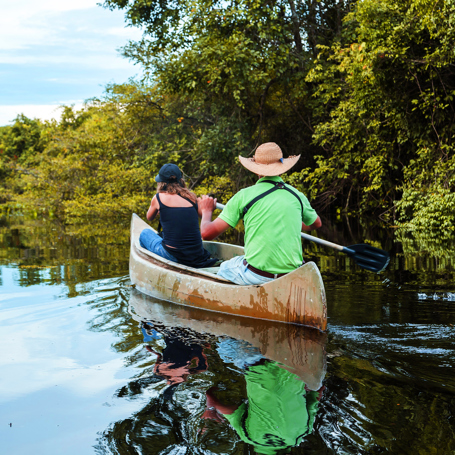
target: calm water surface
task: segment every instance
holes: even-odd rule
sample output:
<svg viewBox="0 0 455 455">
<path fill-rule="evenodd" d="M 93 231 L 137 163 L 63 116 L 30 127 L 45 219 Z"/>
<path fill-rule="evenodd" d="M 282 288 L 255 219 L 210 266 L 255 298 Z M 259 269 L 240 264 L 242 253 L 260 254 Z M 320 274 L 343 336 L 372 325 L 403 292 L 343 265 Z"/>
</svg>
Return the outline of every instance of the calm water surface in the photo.
<svg viewBox="0 0 455 455">
<path fill-rule="evenodd" d="M 346 245 L 368 241 L 393 253 L 387 272 L 377 275 L 358 269 L 348 258 L 306 244 L 306 258 L 316 260 L 322 272 L 328 297 L 329 328 L 325 335 L 310 329 L 209 313 L 153 300 L 132 289 L 128 276 L 128 223 L 88 223 L 84 226 L 65 226 L 54 220 L 34 220 L 16 215 L 0 219 L 0 453 L 9 455 L 34 454 L 311 454 L 455 454 L 455 296 L 453 251 L 448 246 L 395 242 L 391 233 L 340 224 L 320 236 Z"/>
</svg>

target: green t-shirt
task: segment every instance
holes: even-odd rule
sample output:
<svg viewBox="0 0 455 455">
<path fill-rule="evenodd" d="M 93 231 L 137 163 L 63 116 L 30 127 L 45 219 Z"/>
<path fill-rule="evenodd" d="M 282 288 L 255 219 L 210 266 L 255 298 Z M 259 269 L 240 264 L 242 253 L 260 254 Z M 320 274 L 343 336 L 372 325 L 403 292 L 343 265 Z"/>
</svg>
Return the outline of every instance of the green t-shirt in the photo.
<svg viewBox="0 0 455 455">
<path fill-rule="evenodd" d="M 317 214 L 305 196 L 291 186 L 286 184 L 288 188 L 292 189 L 301 199 L 303 207 L 303 220 L 302 220 L 300 203 L 296 197 L 284 189 L 274 191 L 258 201 L 250 208 L 244 218 L 245 232 L 245 258 L 247 262 L 257 269 L 271 273 L 287 273 L 293 271 L 301 265 L 303 260 L 302 253 L 301 234 L 302 221 L 307 226 L 313 224 L 317 218 Z M 219 217 L 234 228 L 243 217 L 243 208 L 254 198 L 272 188 L 272 184 L 262 181 L 269 180 L 277 182 L 284 182 L 280 177 L 263 177 L 253 186 L 241 190 L 229 201 Z"/>
<path fill-rule="evenodd" d="M 272 455 L 281 450 L 299 445 L 305 436 L 311 433 L 318 407 L 318 391 L 305 391 L 305 384 L 295 375 L 281 367 L 275 362 L 267 362 L 263 364 L 250 367 L 245 375 L 248 400 L 248 404 L 244 403 L 237 408 L 233 413 L 224 415 L 242 440 L 254 446 L 256 453 Z"/>
</svg>

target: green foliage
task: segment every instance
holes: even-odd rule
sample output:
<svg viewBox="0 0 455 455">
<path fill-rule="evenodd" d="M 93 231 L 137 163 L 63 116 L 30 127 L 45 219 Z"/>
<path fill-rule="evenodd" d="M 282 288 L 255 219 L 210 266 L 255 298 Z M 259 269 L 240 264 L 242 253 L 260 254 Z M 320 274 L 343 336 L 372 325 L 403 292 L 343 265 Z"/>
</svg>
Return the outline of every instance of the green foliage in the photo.
<svg viewBox="0 0 455 455">
<path fill-rule="evenodd" d="M 236 146 L 242 147 L 238 151 L 248 155 L 260 141 L 273 140 L 278 142 L 288 154 L 302 153 L 302 158 L 288 181 L 309 194 L 320 208 L 333 204 L 345 211 L 377 214 L 391 222 L 398 214 L 402 223 L 421 215 L 423 225 L 425 205 L 421 211 L 409 195 L 417 184 L 410 175 L 431 175 L 434 165 L 450 156 L 453 131 L 454 94 L 453 47 L 455 43 L 454 6 L 451 2 L 372 0 L 359 1 L 351 8 L 350 3 L 277 1 L 273 2 L 252 1 L 222 2 L 204 0 L 179 2 L 181 9 L 178 17 L 173 3 L 135 1 L 127 2 L 111 0 L 104 5 L 125 10 L 131 25 L 141 25 L 145 32 L 141 42 L 127 44 L 123 54 L 142 65 L 159 85 L 162 91 L 190 101 L 214 125 L 199 136 L 198 149 L 215 164 L 213 170 L 220 176 L 236 163 Z M 419 150 L 431 150 L 431 168 L 417 168 Z M 450 195 L 453 189 L 445 176 L 445 213 L 451 218 Z M 229 136 L 234 130 L 241 134 L 238 143 L 230 146 Z M 420 191 L 430 195 L 434 191 L 422 181 Z M 161 19 L 168 21 L 166 27 L 156 18 L 159 9 Z M 443 212 L 435 210 L 435 220 Z M 241 178 L 240 185 L 249 183 Z M 403 194 L 403 204 L 397 203 Z"/>
<path fill-rule="evenodd" d="M 44 149 L 46 142 L 46 138 L 44 124 L 38 120 L 32 120 L 20 114 L 15 120 L 13 125 L 9 126 L 0 127 L 0 204 L 10 200 L 13 194 L 18 191 L 15 179 L 17 172 L 28 172 L 22 168 L 26 161 L 38 159 Z"/>
<path fill-rule="evenodd" d="M 42 121 L 29 119 L 23 115 L 19 115 L 15 120 L 13 125 L 9 126 L 0 127 L 0 157 L 5 163 L 9 160 L 17 161 L 20 163 L 24 162 L 31 157 L 42 152 L 44 148 L 44 141 L 42 137 L 43 125 Z"/>
<path fill-rule="evenodd" d="M 328 45 L 337 33 L 349 2 L 328 1 L 324 2 L 265 1 L 247 0 L 222 2 L 208 0 L 179 2 L 180 14 L 178 26 L 166 27 L 157 19 L 156 12 L 160 10 L 161 18 L 167 17 L 170 24 L 174 19 L 174 4 L 161 2 L 136 0 L 129 2 L 110 0 L 103 3 L 106 7 L 124 9 L 131 25 L 140 25 L 144 31 L 143 40 L 125 45 L 124 55 L 141 65 L 163 92 L 185 99 L 191 107 L 187 114 L 202 123 L 213 123 L 213 131 L 207 131 L 208 141 L 201 137 L 201 145 L 213 143 L 212 138 L 218 139 L 222 146 L 215 145 L 212 155 L 223 161 L 224 168 L 242 172 L 236 158 L 239 153 L 249 155 L 261 142 L 270 141 L 278 142 L 287 155 L 302 154 L 306 163 L 313 164 L 314 148 L 311 143 L 314 102 L 311 97 L 314 88 L 304 80 L 316 54 L 316 47 L 323 44 Z M 238 140 L 232 137 L 236 133 Z"/>
<path fill-rule="evenodd" d="M 64 214 L 68 220 L 87 215 L 114 216 L 129 213 L 139 207 L 143 209 L 146 205 L 153 187 L 152 177 L 157 171 L 157 165 L 151 168 L 142 165 L 150 150 L 153 142 L 146 139 L 166 127 L 159 105 L 154 104 L 152 91 L 145 90 L 134 84 L 119 86 L 109 86 L 104 100 L 91 100 L 80 112 L 66 106 L 60 123 L 48 123 L 44 133 L 48 141 L 47 145 L 40 155 L 39 166 L 33 159 L 25 160 L 26 169 L 21 169 L 20 190 L 13 201 L 27 208 L 34 207 Z"/>
<path fill-rule="evenodd" d="M 431 149 L 424 148 L 419 150 L 416 159 L 411 160 L 405 171 L 402 197 L 397 203 L 399 231 L 411 232 L 421 239 L 430 239 L 445 240 L 453 237 L 455 229 L 455 156 L 451 152 L 434 162 L 435 154 Z"/>
<path fill-rule="evenodd" d="M 448 2 L 433 3 L 421 1 L 364 0 L 357 3 L 355 9 L 346 17 L 342 35 L 331 46 L 323 47 L 316 63 L 306 80 L 319 84 L 316 96 L 325 103 L 326 119 L 316 126 L 314 140 L 326 150 L 317 158 L 318 168 L 305 170 L 301 176 L 315 195 L 325 202 L 337 199 L 337 204 L 347 208 L 355 202 L 360 211 L 383 211 L 382 216 L 391 218 L 395 200 L 399 200 L 403 191 L 403 201 L 396 206 L 403 220 L 413 220 L 414 228 L 428 228 L 441 216 L 452 218 L 450 193 L 454 190 L 451 178 L 451 166 L 446 163 L 452 153 L 453 122 L 455 83 L 453 67 L 453 46 L 455 42 L 454 5 Z M 429 201 L 425 202 L 416 194 L 430 198 L 435 189 L 433 175 L 440 175 L 436 193 L 445 195 L 438 199 L 444 207 L 433 206 L 431 212 L 425 208 Z"/>
<path fill-rule="evenodd" d="M 224 202 L 240 188 L 252 183 L 254 176 L 239 165 L 237 155 L 251 156 L 258 144 L 268 141 L 278 142 L 286 155 L 303 155 L 286 180 L 307 194 L 319 210 L 334 204 L 337 213 L 374 214 L 408 232 L 420 233 L 442 229 L 447 237 L 455 228 L 453 139 L 455 114 L 454 46 L 455 42 L 455 3 L 420 0 L 384 0 L 338 1 L 184 0 L 180 2 L 145 0 L 104 0 L 104 8 L 124 10 L 128 25 L 140 27 L 144 33 L 140 41 L 127 43 L 121 52 L 144 69 L 144 81 L 108 86 L 104 98 L 89 100 L 81 112 L 65 106 L 61 122 L 42 123 L 19 116 L 14 125 L 0 129 L 0 172 L 3 202 L 9 199 L 18 204 L 64 213 L 70 220 L 90 214 L 113 216 L 145 209 L 155 186 L 153 177 L 165 162 L 175 162 L 183 169 L 189 188 L 218 195 Z"/>
</svg>

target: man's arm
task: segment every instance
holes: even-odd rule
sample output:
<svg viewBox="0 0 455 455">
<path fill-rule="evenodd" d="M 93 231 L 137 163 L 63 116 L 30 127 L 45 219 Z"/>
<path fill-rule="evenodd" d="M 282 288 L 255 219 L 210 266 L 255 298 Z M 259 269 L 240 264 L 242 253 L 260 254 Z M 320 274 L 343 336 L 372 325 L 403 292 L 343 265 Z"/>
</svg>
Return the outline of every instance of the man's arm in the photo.
<svg viewBox="0 0 455 455">
<path fill-rule="evenodd" d="M 203 240 L 211 240 L 215 238 L 226 231 L 230 226 L 230 225 L 220 218 L 216 218 L 213 222 L 212 219 L 212 215 L 213 211 L 216 207 L 216 200 L 211 197 L 204 195 L 198 201 L 198 206 L 202 214 L 201 226 L 201 235 Z"/>
<path fill-rule="evenodd" d="M 216 388 L 217 387 L 213 387 L 206 391 L 206 405 L 208 409 L 214 408 L 215 410 L 224 415 L 229 415 L 233 413 L 238 407 L 238 405 L 225 405 L 215 398 L 213 392 Z"/>
<path fill-rule="evenodd" d="M 314 223 L 313 223 L 309 226 L 308 226 L 303 223 L 302 224 L 302 231 L 306 231 L 309 232 L 316 229 L 320 228 L 322 225 L 321 219 L 318 215 L 317 218 Z"/>
</svg>

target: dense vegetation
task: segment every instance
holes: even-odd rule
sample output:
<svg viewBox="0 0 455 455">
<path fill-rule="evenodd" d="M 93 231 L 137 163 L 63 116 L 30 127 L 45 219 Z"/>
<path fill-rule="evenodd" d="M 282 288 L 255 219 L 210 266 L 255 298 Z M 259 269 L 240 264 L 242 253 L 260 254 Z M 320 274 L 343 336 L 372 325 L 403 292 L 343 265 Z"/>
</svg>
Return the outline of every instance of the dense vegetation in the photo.
<svg viewBox="0 0 455 455">
<path fill-rule="evenodd" d="M 162 164 L 171 160 L 183 168 L 191 187 L 199 193 L 212 192 L 225 201 L 237 190 L 252 182 L 252 176 L 238 164 L 237 155 L 251 156 L 257 145 L 268 140 L 279 143 L 286 155 L 302 154 L 300 161 L 287 177 L 291 183 L 308 194 L 317 208 L 369 215 L 424 236 L 436 231 L 438 237 L 450 235 L 455 228 L 455 160 L 453 150 L 455 110 L 455 4 L 450 0 L 361 0 L 357 2 L 328 0 L 278 0 L 198 1 L 105 0 L 104 7 L 124 10 L 127 23 L 145 31 L 141 41 L 127 43 L 122 52 L 144 69 L 144 79 L 107 87 L 103 99 L 91 99 L 79 113 L 66 106 L 60 122 L 43 122 L 19 116 L 13 125 L 0 128 L 0 202 L 47 210 L 65 215 L 67 220 L 93 215 L 119 215 L 145 209 L 155 186 L 153 178 Z"/>
</svg>

